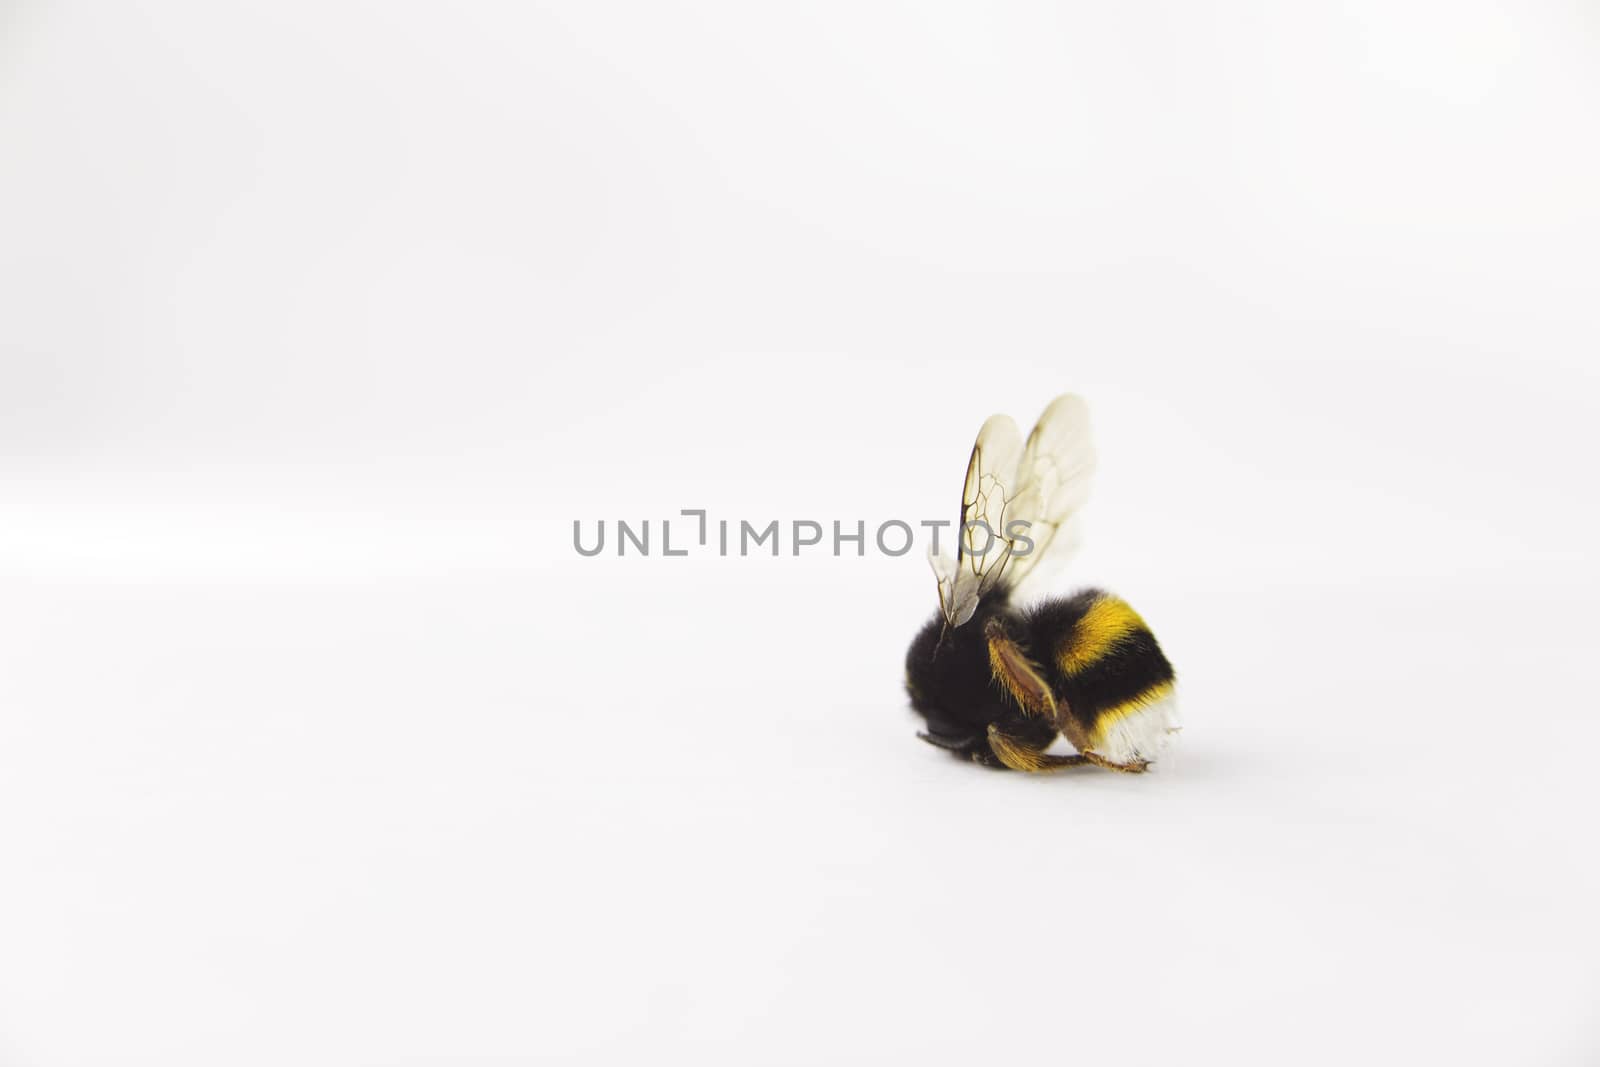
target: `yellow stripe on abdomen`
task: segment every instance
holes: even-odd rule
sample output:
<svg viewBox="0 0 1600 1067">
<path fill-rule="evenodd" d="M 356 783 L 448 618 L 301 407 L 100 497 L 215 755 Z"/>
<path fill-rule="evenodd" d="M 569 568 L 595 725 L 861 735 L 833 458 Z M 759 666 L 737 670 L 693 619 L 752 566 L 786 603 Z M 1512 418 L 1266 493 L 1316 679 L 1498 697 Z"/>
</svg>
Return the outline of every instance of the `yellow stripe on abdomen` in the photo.
<svg viewBox="0 0 1600 1067">
<path fill-rule="evenodd" d="M 1129 635 L 1146 629 L 1145 621 L 1124 601 L 1114 596 L 1104 596 L 1094 602 L 1072 628 L 1058 651 L 1057 664 L 1065 674 L 1072 675 L 1082 672 L 1109 653 L 1121 640 Z"/>
</svg>

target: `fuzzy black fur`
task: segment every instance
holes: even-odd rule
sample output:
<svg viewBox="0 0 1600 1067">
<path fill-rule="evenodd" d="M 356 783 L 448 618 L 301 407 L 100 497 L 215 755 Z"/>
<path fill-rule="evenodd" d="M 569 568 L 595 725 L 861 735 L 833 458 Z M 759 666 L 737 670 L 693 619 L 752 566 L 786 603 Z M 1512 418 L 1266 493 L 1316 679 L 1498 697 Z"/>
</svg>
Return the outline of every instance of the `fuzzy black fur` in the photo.
<svg viewBox="0 0 1600 1067">
<path fill-rule="evenodd" d="M 942 614 L 936 613 L 912 641 L 906 660 L 907 688 L 914 710 L 926 720 L 928 740 L 961 756 L 994 767 L 1002 766 L 988 745 L 987 730 L 992 723 L 1009 736 L 1042 747 L 1056 735 L 1055 727 L 1038 717 L 1022 713 L 992 677 L 985 628 L 991 618 L 1000 618 L 1010 631 L 1017 621 L 1003 594 L 985 598 L 970 621 L 953 629 L 947 629 Z"/>
</svg>

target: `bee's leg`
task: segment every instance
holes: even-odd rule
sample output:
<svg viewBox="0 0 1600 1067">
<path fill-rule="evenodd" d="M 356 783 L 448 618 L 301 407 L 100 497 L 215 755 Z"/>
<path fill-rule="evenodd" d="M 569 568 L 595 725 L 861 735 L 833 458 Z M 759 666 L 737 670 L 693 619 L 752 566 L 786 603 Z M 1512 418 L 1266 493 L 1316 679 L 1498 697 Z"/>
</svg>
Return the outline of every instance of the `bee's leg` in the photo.
<svg viewBox="0 0 1600 1067">
<path fill-rule="evenodd" d="M 1124 764 L 1114 762 L 1093 752 L 1083 753 L 1080 759 L 1106 769 L 1126 773 L 1144 773 L 1149 765 L 1148 761 L 1138 760 Z"/>
<path fill-rule="evenodd" d="M 1075 754 L 1068 756 L 1051 754 L 1002 733 L 996 725 L 991 724 L 988 729 L 988 745 L 994 756 L 999 762 L 1010 769 L 1028 772 L 1042 772 L 1080 764 L 1089 761 L 1089 757 Z"/>
<path fill-rule="evenodd" d="M 1006 769 L 1007 765 L 985 744 L 974 745 L 969 754 L 971 761 L 985 767 L 1000 770 Z"/>
<path fill-rule="evenodd" d="M 966 737 L 950 737 L 928 732 L 918 732 L 918 738 L 959 758 L 967 758 L 984 766 L 1003 769 L 1004 765 L 995 756 L 981 735 Z"/>
<path fill-rule="evenodd" d="M 936 747 L 955 752 L 966 752 L 973 744 L 973 738 L 950 738 L 928 732 L 918 732 L 918 738 Z"/>
<path fill-rule="evenodd" d="M 984 626 L 993 676 L 1017 705 L 1025 713 L 1044 716 L 1054 723 L 1058 718 L 1057 706 L 1053 693 L 1037 667 L 1032 663 L 1019 645 L 1010 637 L 1000 619 L 991 617 Z"/>
</svg>

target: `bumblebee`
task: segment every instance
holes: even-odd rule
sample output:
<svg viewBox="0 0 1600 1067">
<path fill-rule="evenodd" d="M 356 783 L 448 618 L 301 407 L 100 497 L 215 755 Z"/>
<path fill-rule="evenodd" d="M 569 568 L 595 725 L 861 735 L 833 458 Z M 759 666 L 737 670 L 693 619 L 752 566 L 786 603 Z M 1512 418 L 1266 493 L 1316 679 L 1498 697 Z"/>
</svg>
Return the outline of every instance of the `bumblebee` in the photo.
<svg viewBox="0 0 1600 1067">
<path fill-rule="evenodd" d="M 1087 763 L 1126 773 L 1144 772 L 1177 733 L 1174 671 L 1148 626 L 1124 600 L 1093 588 L 1068 597 L 1052 597 L 1018 608 L 1024 579 L 1036 581 L 1070 557 L 1078 542 L 1078 515 L 1087 497 L 1096 462 L 1085 403 L 1070 393 L 1057 398 L 1045 410 L 1024 443 L 1012 418 L 996 414 L 983 425 L 974 444 L 965 479 L 955 559 L 929 552 L 938 583 L 939 610 L 914 638 L 906 658 L 906 686 L 913 709 L 927 722 L 920 739 L 980 764 L 1032 773 Z M 1062 735 L 1077 751 L 1061 755 L 1047 750 Z"/>
</svg>

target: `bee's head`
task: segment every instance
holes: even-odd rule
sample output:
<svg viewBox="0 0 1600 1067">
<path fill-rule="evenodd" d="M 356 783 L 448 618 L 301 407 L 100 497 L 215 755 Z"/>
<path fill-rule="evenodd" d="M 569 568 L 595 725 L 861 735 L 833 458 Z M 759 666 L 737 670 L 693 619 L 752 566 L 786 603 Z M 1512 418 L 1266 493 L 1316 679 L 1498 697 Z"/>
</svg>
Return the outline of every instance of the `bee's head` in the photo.
<svg viewBox="0 0 1600 1067">
<path fill-rule="evenodd" d="M 997 708 L 997 694 L 991 685 L 991 673 L 981 614 L 959 627 L 950 627 L 938 612 L 916 635 L 908 650 L 905 667 L 905 684 L 913 709 L 926 720 L 928 733 L 941 742 L 959 745 L 977 742 L 986 736 L 987 727 L 1003 709 Z"/>
</svg>

